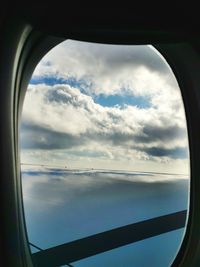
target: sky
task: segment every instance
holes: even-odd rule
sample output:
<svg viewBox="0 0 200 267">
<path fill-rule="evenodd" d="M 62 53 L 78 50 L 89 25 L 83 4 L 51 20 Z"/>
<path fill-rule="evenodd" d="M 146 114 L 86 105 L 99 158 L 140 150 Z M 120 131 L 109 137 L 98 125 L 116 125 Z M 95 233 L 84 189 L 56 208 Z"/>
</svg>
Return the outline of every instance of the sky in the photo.
<svg viewBox="0 0 200 267">
<path fill-rule="evenodd" d="M 71 40 L 67 40 L 56 46 L 45 55 L 39 63 L 34 71 L 28 87 L 23 106 L 20 136 L 21 158 L 21 163 L 44 164 L 59 166 L 66 166 L 70 168 L 84 168 L 126 170 L 137 171 L 148 171 L 189 174 L 189 157 L 187 131 L 184 109 L 179 87 L 173 72 L 160 54 L 152 46 L 142 45 L 114 45 L 90 43 Z"/>
</svg>

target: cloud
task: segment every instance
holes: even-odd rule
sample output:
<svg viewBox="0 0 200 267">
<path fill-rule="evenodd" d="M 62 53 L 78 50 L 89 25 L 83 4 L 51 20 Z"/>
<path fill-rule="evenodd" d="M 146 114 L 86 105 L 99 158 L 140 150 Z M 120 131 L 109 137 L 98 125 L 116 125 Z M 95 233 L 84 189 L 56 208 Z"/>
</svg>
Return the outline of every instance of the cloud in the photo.
<svg viewBox="0 0 200 267">
<path fill-rule="evenodd" d="M 136 141 L 146 143 L 150 143 L 156 141 L 166 142 L 167 141 L 171 141 L 175 139 L 181 139 L 186 137 L 187 136 L 187 132 L 185 128 L 180 127 L 177 125 L 170 125 L 166 127 L 165 125 L 160 126 L 156 125 L 150 125 L 146 124 L 143 128 L 139 135 L 138 135 L 134 137 Z"/>
<path fill-rule="evenodd" d="M 179 118 L 171 121 L 170 110 L 164 114 L 159 112 L 157 108 L 152 107 L 145 109 L 141 109 L 136 106 L 112 107 L 104 107 L 94 102 L 91 96 L 86 95 L 80 92 L 79 88 L 74 88 L 68 85 L 57 85 L 49 86 L 42 84 L 37 85 L 31 85 L 27 93 L 24 105 L 22 120 L 21 135 L 21 145 L 22 149 L 35 149 L 46 150 L 73 149 L 74 156 L 80 154 L 91 157 L 94 150 L 100 156 L 105 157 L 106 155 L 112 158 L 126 157 L 142 157 L 141 152 L 145 152 L 149 157 L 154 156 L 156 152 L 148 147 L 160 147 L 164 143 L 169 146 L 172 150 L 176 147 L 183 147 L 187 138 L 186 129 L 182 127 Z M 175 158 L 174 154 L 168 152 L 165 156 Z M 30 109 L 30 105 L 37 108 Z"/>
<path fill-rule="evenodd" d="M 85 143 L 84 137 L 80 138 L 78 138 L 75 136 L 71 134 L 63 133 L 54 131 L 50 129 L 47 129 L 43 127 L 35 125 L 30 125 L 22 124 L 21 129 L 21 148 L 24 149 L 39 149 L 44 150 L 63 149 L 70 148 L 74 147 L 79 146 Z"/>
<path fill-rule="evenodd" d="M 82 86 L 88 94 L 93 94 L 97 95 L 101 94 L 110 95 L 123 93 L 122 91 L 126 90 L 128 94 L 141 95 L 151 95 L 156 93 L 161 90 L 173 91 L 177 87 L 177 83 L 171 71 L 165 62 L 155 50 L 147 46 L 128 46 L 96 44 L 90 43 L 67 40 L 50 51 L 42 60 L 38 65 L 34 72 L 33 79 L 41 79 L 41 77 L 54 77 L 59 79 L 72 80 L 82 81 Z"/>
<path fill-rule="evenodd" d="M 175 159 L 187 159 L 188 157 L 188 148 L 186 147 L 177 147 L 170 149 L 171 148 L 157 147 L 147 147 L 141 148 L 137 147 L 137 149 L 143 151 L 149 155 L 155 157 L 167 157 Z"/>
</svg>

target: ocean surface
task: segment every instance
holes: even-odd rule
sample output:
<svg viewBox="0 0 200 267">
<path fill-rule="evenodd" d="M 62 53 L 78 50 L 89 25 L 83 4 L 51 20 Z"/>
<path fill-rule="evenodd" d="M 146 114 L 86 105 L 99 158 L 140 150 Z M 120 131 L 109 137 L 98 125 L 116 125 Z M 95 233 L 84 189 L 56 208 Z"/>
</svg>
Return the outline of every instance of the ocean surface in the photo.
<svg viewBox="0 0 200 267">
<path fill-rule="evenodd" d="M 75 170 L 48 168 L 43 167 L 39 168 L 29 168 L 22 169 L 22 183 L 25 214 L 28 236 L 30 242 L 43 249 L 49 248 L 91 235 L 129 224 L 187 209 L 189 205 L 188 201 L 189 187 L 189 177 L 184 175 L 172 174 L 107 170 Z M 174 231 L 150 238 L 112 250 L 72 263 L 73 267 L 147 267 L 168 267 L 172 262 L 181 244 L 184 234 L 185 228 Z M 31 247 L 33 253 L 38 250 Z"/>
</svg>

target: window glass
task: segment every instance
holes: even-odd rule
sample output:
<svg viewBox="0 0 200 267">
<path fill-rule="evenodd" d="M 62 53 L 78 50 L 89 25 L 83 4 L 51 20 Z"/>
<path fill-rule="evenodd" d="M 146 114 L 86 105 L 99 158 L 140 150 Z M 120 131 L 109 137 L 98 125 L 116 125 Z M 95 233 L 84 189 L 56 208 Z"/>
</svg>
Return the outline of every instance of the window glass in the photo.
<svg viewBox="0 0 200 267">
<path fill-rule="evenodd" d="M 180 90 L 174 74 L 166 62 L 156 49 L 149 45 L 107 45 L 67 40 L 54 48 L 38 63 L 28 86 L 23 106 L 20 137 L 22 186 L 27 230 L 32 253 L 50 248 L 110 230 L 188 209 L 189 181 L 189 154 L 186 121 Z M 170 265 L 177 253 L 184 235 L 185 228 L 178 229 L 132 243 L 71 263 L 75 266 L 137 266 L 162 267 Z"/>
</svg>

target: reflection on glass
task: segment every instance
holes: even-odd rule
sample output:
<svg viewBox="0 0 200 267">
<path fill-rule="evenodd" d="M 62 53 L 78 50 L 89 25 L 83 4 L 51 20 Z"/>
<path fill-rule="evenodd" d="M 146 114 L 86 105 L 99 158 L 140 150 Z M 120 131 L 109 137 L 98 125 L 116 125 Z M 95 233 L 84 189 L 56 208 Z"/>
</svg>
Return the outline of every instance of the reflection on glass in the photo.
<svg viewBox="0 0 200 267">
<path fill-rule="evenodd" d="M 180 93 L 175 77 L 162 57 L 150 46 L 119 46 L 87 43 L 68 40 L 51 50 L 36 67 L 27 90 L 22 114 L 21 133 L 21 162 L 23 194 L 29 242 L 42 249 L 49 248 L 119 227 L 183 210 L 188 208 L 189 169 L 187 133 L 184 110 Z M 169 265 L 175 257 L 183 238 L 184 228 L 118 248 L 79 261 L 73 262 L 73 266 L 141 266 L 164 267 Z M 39 251 L 31 245 L 32 254 Z"/>
</svg>

